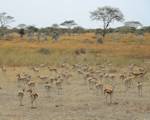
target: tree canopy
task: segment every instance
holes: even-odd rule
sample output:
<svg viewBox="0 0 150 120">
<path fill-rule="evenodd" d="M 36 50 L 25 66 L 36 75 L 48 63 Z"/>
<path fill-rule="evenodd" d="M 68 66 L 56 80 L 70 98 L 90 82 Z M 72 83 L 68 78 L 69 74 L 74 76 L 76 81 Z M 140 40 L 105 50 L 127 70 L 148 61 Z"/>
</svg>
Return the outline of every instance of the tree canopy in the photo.
<svg viewBox="0 0 150 120">
<path fill-rule="evenodd" d="M 108 6 L 103 6 L 105 7 L 100 7 L 95 10 L 96 11 L 91 12 L 91 16 L 90 16 L 92 20 L 101 21 L 102 21 L 103 25 L 103 33 L 102 35 L 104 38 L 107 32 L 108 27 L 109 27 L 112 22 L 116 21 L 120 22 L 124 20 L 124 16 L 121 11 L 117 8 L 115 8 Z"/>
</svg>

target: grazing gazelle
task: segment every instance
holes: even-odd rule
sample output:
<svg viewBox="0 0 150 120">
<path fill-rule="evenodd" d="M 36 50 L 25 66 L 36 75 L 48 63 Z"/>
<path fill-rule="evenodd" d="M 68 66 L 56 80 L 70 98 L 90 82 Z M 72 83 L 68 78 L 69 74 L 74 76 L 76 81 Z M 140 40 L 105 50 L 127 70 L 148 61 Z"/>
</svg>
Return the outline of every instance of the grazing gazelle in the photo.
<svg viewBox="0 0 150 120">
<path fill-rule="evenodd" d="M 48 70 L 51 72 L 56 72 L 57 73 L 58 72 L 56 68 L 52 68 L 49 66 L 48 65 Z"/>
<path fill-rule="evenodd" d="M 43 81 L 47 80 L 49 77 L 48 75 L 38 75 L 40 76 L 36 76 Z"/>
<path fill-rule="evenodd" d="M 39 72 L 39 68 L 37 67 L 32 67 L 31 69 L 35 72 Z"/>
<path fill-rule="evenodd" d="M 30 89 L 26 91 L 29 92 L 30 97 L 31 101 L 31 108 L 36 108 L 34 105 L 34 103 L 37 99 L 38 98 L 38 94 L 35 92 L 34 92 Z"/>
<path fill-rule="evenodd" d="M 4 66 L 1 67 L 2 72 L 6 72 L 6 67 Z"/>
<path fill-rule="evenodd" d="M 35 82 L 34 81 L 30 81 L 29 83 L 28 81 L 28 85 L 29 89 L 33 89 L 35 86 Z"/>
</svg>

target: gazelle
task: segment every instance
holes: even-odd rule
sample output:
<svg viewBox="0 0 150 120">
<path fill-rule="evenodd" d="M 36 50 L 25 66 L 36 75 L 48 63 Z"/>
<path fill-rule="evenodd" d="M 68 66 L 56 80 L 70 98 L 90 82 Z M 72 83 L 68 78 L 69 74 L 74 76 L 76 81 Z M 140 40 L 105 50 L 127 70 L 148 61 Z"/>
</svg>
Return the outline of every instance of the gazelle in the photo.
<svg viewBox="0 0 150 120">
<path fill-rule="evenodd" d="M 52 87 L 52 85 L 48 82 L 46 82 L 44 86 L 47 93 L 47 96 L 50 97 L 50 92 L 52 91 L 50 91 Z"/>
<path fill-rule="evenodd" d="M 89 89 L 92 90 L 93 90 L 96 83 L 96 79 L 92 77 L 91 77 L 89 78 L 88 79 L 89 85 Z"/>
<path fill-rule="evenodd" d="M 7 71 L 5 66 L 2 66 L 1 68 L 2 72 L 6 72 Z"/>
<path fill-rule="evenodd" d="M 32 67 L 31 69 L 35 72 L 39 72 L 39 68 L 37 67 Z"/>
<path fill-rule="evenodd" d="M 132 83 L 132 78 L 127 77 L 124 81 L 125 89 L 127 90 L 131 87 Z"/>
<path fill-rule="evenodd" d="M 56 86 L 58 91 L 58 95 L 60 95 L 62 91 L 62 84 L 63 80 L 61 79 L 57 79 L 56 82 Z"/>
<path fill-rule="evenodd" d="M 29 89 L 33 89 L 35 86 L 35 82 L 34 81 L 30 81 L 29 83 L 28 81 L 28 85 Z"/>
<path fill-rule="evenodd" d="M 120 74 L 120 78 L 122 82 L 123 83 L 126 77 L 125 74 Z"/>
<path fill-rule="evenodd" d="M 137 84 L 138 94 L 140 96 L 142 96 L 142 92 L 143 86 L 142 82 L 138 82 Z"/>
<path fill-rule="evenodd" d="M 26 90 L 23 89 L 19 91 L 18 94 L 18 95 L 20 106 L 23 106 L 23 102 L 24 92 Z"/>
<path fill-rule="evenodd" d="M 36 92 L 32 92 L 34 91 L 30 89 L 26 91 L 29 92 L 30 97 L 31 101 L 31 108 L 36 108 L 34 105 L 34 103 L 37 99 L 38 98 L 38 94 Z"/>
<path fill-rule="evenodd" d="M 17 76 L 18 87 L 21 88 L 25 88 L 26 84 L 28 83 L 30 79 L 29 79 L 25 76 L 23 75 L 25 74 L 19 74 L 15 75 Z"/>
<path fill-rule="evenodd" d="M 48 79 L 50 77 L 47 75 L 38 75 L 40 76 L 36 76 L 43 81 Z"/>
<path fill-rule="evenodd" d="M 57 73 L 58 72 L 56 68 L 51 68 L 49 65 L 48 70 L 51 72 L 56 72 Z"/>
<path fill-rule="evenodd" d="M 99 92 L 100 90 L 102 94 L 103 92 L 103 86 L 102 82 L 98 81 L 95 86 L 96 86 L 96 92 L 98 96 Z"/>
<path fill-rule="evenodd" d="M 109 100 L 109 104 L 113 103 L 112 102 L 112 97 L 114 90 L 113 92 L 113 87 L 110 85 L 105 85 L 104 88 L 104 94 L 106 98 L 106 103 L 108 103 L 108 94 L 110 98 Z"/>
</svg>

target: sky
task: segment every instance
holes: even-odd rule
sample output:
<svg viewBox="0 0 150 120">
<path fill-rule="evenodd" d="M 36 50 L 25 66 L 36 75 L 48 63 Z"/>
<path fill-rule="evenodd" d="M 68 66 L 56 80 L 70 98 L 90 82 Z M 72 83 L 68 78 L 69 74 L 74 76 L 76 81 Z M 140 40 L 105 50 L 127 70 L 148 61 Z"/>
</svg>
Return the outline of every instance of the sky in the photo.
<svg viewBox="0 0 150 120">
<path fill-rule="evenodd" d="M 101 22 L 97 21 L 92 21 L 90 18 L 90 12 L 95 10 L 97 7 L 110 6 L 115 7 L 120 9 L 124 15 L 126 21 L 139 21 L 145 26 L 149 26 L 150 24 L 150 0 L 0 0 L 0 12 L 6 12 L 10 15 L 14 17 L 15 17 L 15 22 L 10 25 L 15 26 L 16 26 L 23 23 L 29 25 L 34 25 L 38 27 L 43 27 L 50 26 L 55 23 L 59 24 L 66 20 L 75 20 L 78 25 L 83 27 L 86 28 L 97 28 L 102 26 Z M 123 25 L 123 23 L 114 23 L 110 26 L 115 27 Z"/>
</svg>

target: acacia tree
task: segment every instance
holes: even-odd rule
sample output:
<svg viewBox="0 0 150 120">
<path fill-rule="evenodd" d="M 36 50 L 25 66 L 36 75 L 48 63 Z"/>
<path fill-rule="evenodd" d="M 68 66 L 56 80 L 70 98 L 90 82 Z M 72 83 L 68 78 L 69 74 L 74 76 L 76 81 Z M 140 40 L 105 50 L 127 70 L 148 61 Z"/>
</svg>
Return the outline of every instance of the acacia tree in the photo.
<svg viewBox="0 0 150 120">
<path fill-rule="evenodd" d="M 67 27 L 69 29 L 70 29 L 74 26 L 77 25 L 74 20 L 69 20 L 67 21 L 67 20 L 62 23 L 60 25 Z"/>
<path fill-rule="evenodd" d="M 115 8 L 108 6 L 103 6 L 105 7 L 100 7 L 95 10 L 96 11 L 91 12 L 91 16 L 90 16 L 92 20 L 94 20 L 101 21 L 103 24 L 103 28 L 102 32 L 103 40 L 104 38 L 108 31 L 107 31 L 111 23 L 115 21 L 120 22 L 124 20 L 124 16 L 121 11 L 117 8 Z"/>
<path fill-rule="evenodd" d="M 138 21 L 127 21 L 129 22 L 126 22 L 123 24 L 127 27 L 132 27 L 137 29 L 138 28 L 144 26 Z"/>
<path fill-rule="evenodd" d="M 7 15 L 7 13 L 5 12 L 1 13 L 0 14 L 0 26 L 1 28 L 4 27 L 8 27 L 6 26 L 12 22 L 14 22 L 14 17 Z"/>
<path fill-rule="evenodd" d="M 70 32 L 73 27 L 77 25 L 75 21 L 73 20 L 67 20 L 65 21 L 59 25 L 67 27 L 69 31 L 69 36 L 70 34 Z"/>
<path fill-rule="evenodd" d="M 6 12 L 2 12 L 1 14 L 0 12 L 0 26 L 1 36 L 5 37 L 3 36 L 5 36 L 7 32 L 7 28 L 10 23 L 14 22 L 14 17 L 7 15 L 7 13 Z"/>
</svg>

